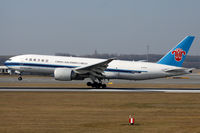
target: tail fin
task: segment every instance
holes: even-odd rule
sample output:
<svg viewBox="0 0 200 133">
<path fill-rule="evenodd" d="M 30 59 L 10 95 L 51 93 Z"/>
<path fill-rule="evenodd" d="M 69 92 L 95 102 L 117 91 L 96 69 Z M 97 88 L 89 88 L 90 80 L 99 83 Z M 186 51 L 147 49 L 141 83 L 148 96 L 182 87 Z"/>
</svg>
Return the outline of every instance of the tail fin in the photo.
<svg viewBox="0 0 200 133">
<path fill-rule="evenodd" d="M 164 56 L 156 63 L 161 64 L 175 66 L 181 67 L 187 54 L 192 43 L 195 37 L 193 36 L 188 36 L 186 37 L 176 46 L 172 49 Z"/>
</svg>

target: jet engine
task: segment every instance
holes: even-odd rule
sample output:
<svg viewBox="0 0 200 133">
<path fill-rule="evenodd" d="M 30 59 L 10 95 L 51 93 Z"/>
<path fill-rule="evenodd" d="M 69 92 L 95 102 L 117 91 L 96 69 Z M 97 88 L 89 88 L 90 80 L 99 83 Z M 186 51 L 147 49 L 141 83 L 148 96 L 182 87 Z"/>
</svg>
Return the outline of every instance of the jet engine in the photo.
<svg viewBox="0 0 200 133">
<path fill-rule="evenodd" d="M 71 81 L 71 80 L 75 79 L 76 75 L 74 71 L 72 69 L 66 68 L 56 68 L 54 71 L 54 76 L 55 80 L 67 81 Z"/>
</svg>

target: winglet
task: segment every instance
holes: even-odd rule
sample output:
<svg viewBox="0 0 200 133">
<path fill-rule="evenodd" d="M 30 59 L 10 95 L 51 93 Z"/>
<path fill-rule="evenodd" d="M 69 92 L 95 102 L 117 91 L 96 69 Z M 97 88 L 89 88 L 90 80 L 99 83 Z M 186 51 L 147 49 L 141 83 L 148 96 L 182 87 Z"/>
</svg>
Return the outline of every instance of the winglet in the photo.
<svg viewBox="0 0 200 133">
<path fill-rule="evenodd" d="M 164 56 L 156 63 L 161 64 L 175 66 L 181 67 L 189 50 L 192 43 L 195 37 L 193 36 L 189 36 L 185 37 L 179 44 L 178 42 L 178 45 L 173 48 Z"/>
</svg>

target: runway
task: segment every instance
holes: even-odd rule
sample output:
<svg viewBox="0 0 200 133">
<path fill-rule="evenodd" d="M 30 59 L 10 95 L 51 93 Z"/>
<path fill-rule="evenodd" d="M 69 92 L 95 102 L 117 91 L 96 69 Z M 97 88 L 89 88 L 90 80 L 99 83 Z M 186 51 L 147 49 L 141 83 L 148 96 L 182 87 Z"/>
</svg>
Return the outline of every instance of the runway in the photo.
<svg viewBox="0 0 200 133">
<path fill-rule="evenodd" d="M 199 74 L 196 73 L 194 74 L 187 75 L 187 78 L 178 78 L 174 79 L 170 78 L 165 78 L 150 80 L 135 81 L 123 80 L 112 80 L 112 85 L 108 85 L 108 88 L 104 89 L 86 88 L 85 83 L 90 80 L 80 81 L 76 81 L 64 82 L 56 81 L 53 77 L 31 76 L 24 76 L 23 80 L 19 82 L 17 79 L 17 76 L 8 76 L 4 75 L 0 76 L 0 92 L 4 91 L 27 92 L 146 92 L 144 93 L 153 92 L 174 93 L 200 93 L 200 78 Z"/>
<path fill-rule="evenodd" d="M 200 89 L 186 89 L 168 88 L 115 88 L 99 89 L 81 88 L 36 88 L 32 87 L 28 88 L 20 87 L 1 87 L 0 90 L 1 92 L 5 91 L 3 92 L 144 92 L 142 93 L 146 92 L 146 93 L 151 92 L 155 92 L 172 93 L 200 93 Z"/>
<path fill-rule="evenodd" d="M 192 74 L 190 74 L 182 76 L 185 78 L 175 78 L 177 79 L 169 78 L 161 78 L 157 79 L 143 80 L 133 81 L 135 80 L 122 80 L 114 79 L 110 81 L 114 83 L 112 84 L 124 83 L 122 84 L 131 83 L 137 83 L 146 84 L 150 83 L 159 84 L 200 84 L 200 74 L 196 73 Z M 30 76 L 26 75 L 23 76 L 23 80 L 19 82 L 17 79 L 17 76 L 0 75 L 0 83 L 76 83 L 74 84 L 81 83 L 86 83 L 90 81 L 92 81 L 87 79 L 83 81 L 81 80 L 75 80 L 67 82 L 63 82 L 55 80 L 53 77 L 34 76 Z"/>
</svg>

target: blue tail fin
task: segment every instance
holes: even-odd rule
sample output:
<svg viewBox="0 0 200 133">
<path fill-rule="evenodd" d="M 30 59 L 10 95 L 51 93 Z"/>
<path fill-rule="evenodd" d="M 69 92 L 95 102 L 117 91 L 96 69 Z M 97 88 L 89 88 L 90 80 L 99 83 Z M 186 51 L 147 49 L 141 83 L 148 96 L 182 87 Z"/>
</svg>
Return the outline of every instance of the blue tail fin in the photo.
<svg viewBox="0 0 200 133">
<path fill-rule="evenodd" d="M 187 54 L 192 43 L 194 39 L 194 36 L 188 36 L 186 37 L 176 46 L 168 52 L 165 56 L 160 59 L 157 63 L 160 64 L 175 66 L 181 67 Z"/>
</svg>

